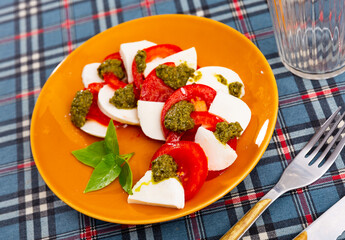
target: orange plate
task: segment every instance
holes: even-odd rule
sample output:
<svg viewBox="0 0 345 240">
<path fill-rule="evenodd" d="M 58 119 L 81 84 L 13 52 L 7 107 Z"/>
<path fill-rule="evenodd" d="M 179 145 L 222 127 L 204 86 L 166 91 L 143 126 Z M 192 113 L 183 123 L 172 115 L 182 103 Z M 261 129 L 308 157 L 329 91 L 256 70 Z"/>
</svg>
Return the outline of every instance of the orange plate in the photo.
<svg viewBox="0 0 345 240">
<path fill-rule="evenodd" d="M 33 155 L 38 169 L 43 178 L 52 191 L 62 200 L 71 207 L 89 216 L 109 222 L 125 224 L 146 224 L 170 220 L 187 215 L 203 208 L 219 199 L 240 183 L 250 172 L 258 162 L 267 147 L 273 132 L 277 116 L 278 102 L 278 94 L 275 80 L 269 65 L 259 50 L 244 36 L 230 27 L 216 21 L 199 17 L 184 15 L 162 15 L 138 19 L 124 23 L 109 29 L 95 36 L 86 42 L 67 57 L 50 77 L 44 86 L 36 104 L 33 115 L 31 129 L 31 143 Z M 107 187 L 101 190 L 85 194 L 83 192 L 93 169 L 79 162 L 71 155 L 71 151 L 82 148 L 99 139 L 92 137 L 73 126 L 70 121 L 69 110 L 75 92 L 83 88 L 81 74 L 83 68 L 87 63 L 99 62 L 108 54 L 119 51 L 120 43 L 147 40 L 158 43 L 171 43 L 186 49 L 194 46 L 197 50 L 199 66 L 223 66 L 231 69 L 238 73 L 245 85 L 245 95 L 243 99 L 249 106 L 252 112 L 252 119 L 247 129 L 239 141 L 237 153 L 239 157 L 231 167 L 222 175 L 205 183 L 199 193 L 191 200 L 187 202 L 184 209 L 180 210 L 158 207 L 127 204 L 127 194 L 121 188 L 117 180 Z M 135 156 L 129 161 L 133 172 L 134 183 L 140 179 L 148 168 L 151 157 L 162 143 L 146 138 L 138 126 L 117 129 L 121 154 L 135 152 Z M 258 147 L 256 143 L 261 128 L 263 128 L 261 143 Z M 266 120 L 268 124 L 267 130 L 263 127 Z"/>
</svg>

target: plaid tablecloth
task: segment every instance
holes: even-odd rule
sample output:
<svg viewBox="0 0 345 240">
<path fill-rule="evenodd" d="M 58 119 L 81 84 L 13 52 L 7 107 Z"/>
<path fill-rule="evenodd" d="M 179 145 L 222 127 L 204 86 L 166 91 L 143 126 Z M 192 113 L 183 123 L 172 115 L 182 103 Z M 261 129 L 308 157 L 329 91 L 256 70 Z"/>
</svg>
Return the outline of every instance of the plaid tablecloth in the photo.
<svg viewBox="0 0 345 240">
<path fill-rule="evenodd" d="M 0 0 L 0 239 L 39 239 L 43 238 L 60 239 L 178 239 L 217 239 L 242 217 L 278 180 L 287 164 L 303 146 L 324 120 L 339 106 L 345 106 L 345 75 L 320 81 L 312 81 L 300 78 L 290 73 L 282 64 L 278 55 L 266 0 L 147 0 L 143 1 L 135 0 Z M 243 33 L 262 51 L 273 69 L 279 90 L 279 108 L 277 124 L 271 141 L 260 162 L 245 180 L 223 198 L 206 208 L 183 218 L 157 224 L 132 226 L 107 223 L 86 216 L 72 209 L 54 195 L 46 185 L 37 170 L 31 153 L 29 135 L 30 123 L 35 102 L 45 81 L 58 63 L 74 49 L 94 35 L 122 22 L 145 16 L 168 13 L 181 13 L 207 17 L 224 23 Z M 309 187 L 286 193 L 274 203 L 256 222 L 243 239 L 291 239 L 312 222 L 345 194 L 345 153 L 342 154 L 328 172 L 318 181 Z"/>
</svg>

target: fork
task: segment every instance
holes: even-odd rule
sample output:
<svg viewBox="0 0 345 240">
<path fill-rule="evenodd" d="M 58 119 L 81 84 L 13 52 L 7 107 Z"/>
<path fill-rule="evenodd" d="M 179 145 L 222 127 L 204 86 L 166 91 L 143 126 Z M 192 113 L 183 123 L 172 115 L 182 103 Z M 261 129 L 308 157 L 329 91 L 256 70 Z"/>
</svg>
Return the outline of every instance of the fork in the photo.
<svg viewBox="0 0 345 240">
<path fill-rule="evenodd" d="M 228 232 L 224 234 L 221 240 L 235 240 L 240 238 L 263 212 L 266 209 L 279 197 L 286 192 L 292 190 L 304 187 L 314 182 L 322 176 L 329 168 L 333 163 L 345 145 L 345 137 L 342 137 L 341 139 L 336 145 L 333 151 L 330 151 L 345 128 L 345 125 L 343 121 L 343 126 L 339 127 L 340 121 L 344 118 L 345 112 L 336 120 L 332 127 L 328 130 L 332 122 L 342 107 L 339 107 L 326 121 L 305 146 L 288 166 L 283 173 L 277 184 L 251 208 Z M 325 137 L 320 141 L 318 140 L 325 134 Z M 335 136 L 331 135 L 339 129 Z M 330 155 L 325 159 L 326 155 Z"/>
</svg>

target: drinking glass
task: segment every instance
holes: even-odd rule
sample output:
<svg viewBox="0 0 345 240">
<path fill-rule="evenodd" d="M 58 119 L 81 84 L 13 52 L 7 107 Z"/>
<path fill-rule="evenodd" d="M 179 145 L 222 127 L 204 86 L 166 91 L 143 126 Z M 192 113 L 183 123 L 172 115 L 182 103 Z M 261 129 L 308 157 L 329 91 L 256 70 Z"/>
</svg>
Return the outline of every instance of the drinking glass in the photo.
<svg viewBox="0 0 345 240">
<path fill-rule="evenodd" d="M 345 4 L 345 0 L 268 0 L 269 8 L 273 24 L 275 37 L 277 44 L 280 57 L 285 67 L 293 73 L 301 77 L 311 79 L 324 79 L 333 77 L 345 71 Z"/>
</svg>

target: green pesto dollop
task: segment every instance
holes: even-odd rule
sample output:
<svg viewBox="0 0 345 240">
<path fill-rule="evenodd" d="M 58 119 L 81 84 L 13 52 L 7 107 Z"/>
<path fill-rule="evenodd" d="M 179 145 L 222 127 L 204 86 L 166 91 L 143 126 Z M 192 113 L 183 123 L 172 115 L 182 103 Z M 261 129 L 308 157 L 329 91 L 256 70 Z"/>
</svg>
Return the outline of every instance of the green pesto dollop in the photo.
<svg viewBox="0 0 345 240">
<path fill-rule="evenodd" d="M 147 56 L 146 51 L 142 50 L 138 50 L 138 51 L 134 59 L 136 63 L 137 72 L 140 73 L 144 72 L 144 71 L 146 67 L 146 58 Z"/>
<path fill-rule="evenodd" d="M 182 132 L 194 128 L 195 123 L 194 122 L 190 115 L 195 109 L 193 104 L 185 100 L 178 102 L 171 107 L 166 114 L 164 121 L 164 126 L 168 129 L 175 132 Z"/>
<path fill-rule="evenodd" d="M 110 99 L 109 98 L 109 102 L 115 106 L 116 108 L 123 109 L 131 109 L 136 107 L 137 106 L 137 102 L 133 91 L 133 85 L 131 84 L 129 84 L 124 87 L 125 88 L 120 88 L 114 92 L 114 96 Z"/>
<path fill-rule="evenodd" d="M 240 97 L 241 93 L 241 90 L 243 86 L 243 84 L 239 82 L 233 82 L 231 83 L 230 83 L 228 87 L 229 91 L 229 95 L 230 94 L 236 97 Z"/>
<path fill-rule="evenodd" d="M 103 74 L 110 72 L 112 72 L 114 75 L 120 79 L 122 79 L 125 77 L 125 73 L 122 67 L 122 63 L 120 60 L 116 59 L 107 59 L 109 60 L 105 60 L 97 69 L 99 77 L 103 79 Z"/>
<path fill-rule="evenodd" d="M 242 128 L 238 122 L 233 123 L 222 122 L 220 122 L 216 124 L 216 129 L 214 133 L 214 134 L 219 141 L 224 144 L 225 144 L 231 139 L 236 137 L 240 137 L 241 133 L 243 129 Z"/>
<path fill-rule="evenodd" d="M 183 63 L 175 67 L 173 66 L 168 66 L 163 64 L 158 66 L 156 69 L 156 76 L 163 80 L 164 83 L 175 90 L 181 87 L 185 86 L 188 80 L 193 74 L 195 70 L 191 68 L 188 67 L 186 63 Z"/>
<path fill-rule="evenodd" d="M 92 103 L 93 98 L 93 94 L 88 90 L 81 90 L 76 93 L 76 94 L 72 102 L 70 112 L 71 116 L 71 120 L 74 125 L 78 127 L 82 127 L 85 123 L 86 119 L 85 118 L 89 110 Z"/>
<path fill-rule="evenodd" d="M 227 85 L 227 83 L 228 83 L 226 78 L 220 74 L 216 74 L 215 77 L 217 78 L 218 82 L 223 83 L 221 84 Z"/>
<path fill-rule="evenodd" d="M 152 177 L 154 182 L 159 182 L 165 179 L 178 176 L 177 175 L 177 169 L 178 167 L 176 163 L 173 158 L 170 155 L 164 154 L 157 158 L 153 161 L 151 166 L 152 170 Z"/>
</svg>

